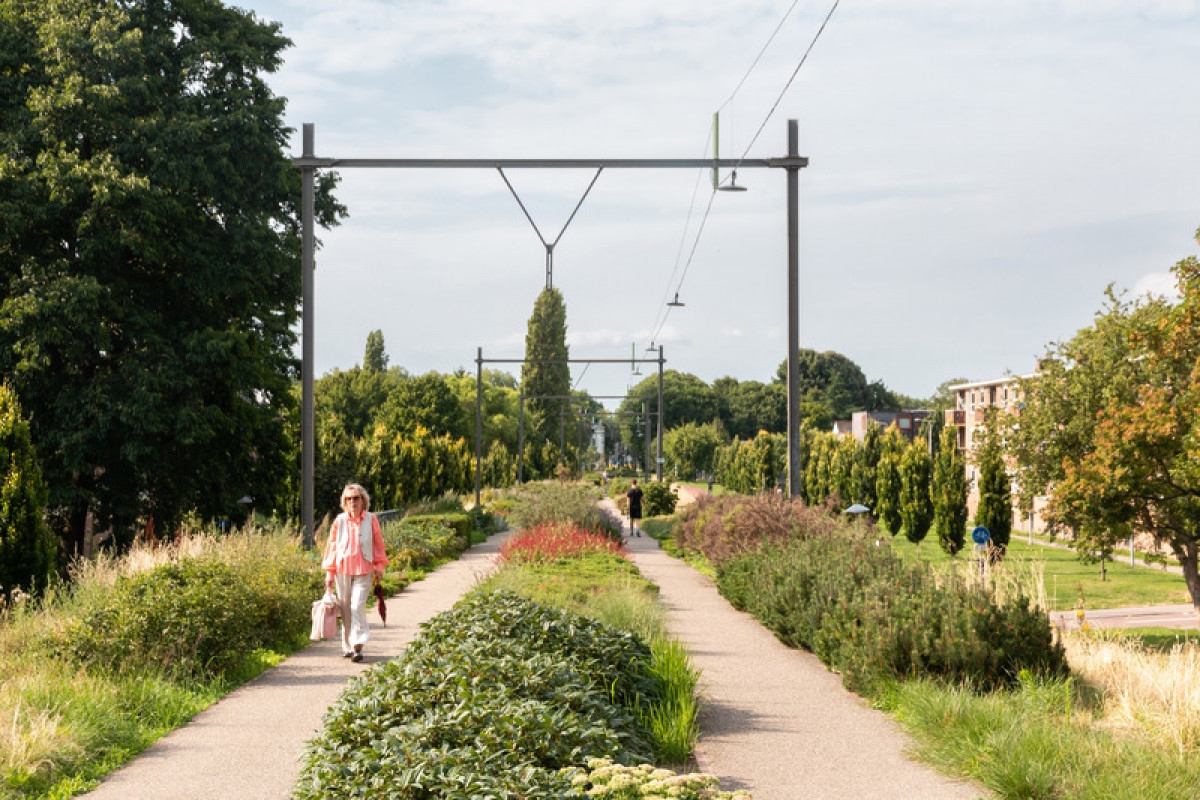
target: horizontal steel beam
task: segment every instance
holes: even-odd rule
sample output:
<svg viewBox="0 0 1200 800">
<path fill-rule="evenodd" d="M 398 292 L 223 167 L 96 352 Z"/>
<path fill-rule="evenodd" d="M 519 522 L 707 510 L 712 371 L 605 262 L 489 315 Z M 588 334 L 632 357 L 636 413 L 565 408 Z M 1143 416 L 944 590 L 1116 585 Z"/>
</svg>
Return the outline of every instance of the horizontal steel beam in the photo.
<svg viewBox="0 0 1200 800">
<path fill-rule="evenodd" d="M 505 359 L 485 359 L 476 359 L 482 363 L 514 363 L 537 364 L 596 363 L 618 363 L 622 364 L 637 363 L 654 363 L 665 362 L 666 358 L 640 359 L 627 358 L 621 359 Z"/>
<path fill-rule="evenodd" d="M 464 168 L 511 169 L 530 168 L 553 169 L 612 169 L 635 168 L 651 169 L 674 168 L 802 168 L 808 165 L 808 157 L 782 157 L 762 159 L 510 159 L 345 159 L 302 156 L 293 158 L 293 164 L 298 167 L 351 169 L 356 168 Z"/>
</svg>

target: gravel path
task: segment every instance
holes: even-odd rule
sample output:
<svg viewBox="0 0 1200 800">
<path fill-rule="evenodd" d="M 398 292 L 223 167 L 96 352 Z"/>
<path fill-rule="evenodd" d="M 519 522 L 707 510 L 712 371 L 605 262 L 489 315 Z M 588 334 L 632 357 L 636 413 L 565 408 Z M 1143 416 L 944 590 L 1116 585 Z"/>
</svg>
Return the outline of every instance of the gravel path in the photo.
<svg viewBox="0 0 1200 800">
<path fill-rule="evenodd" d="M 828 671 L 813 654 L 787 648 L 748 614 L 734 610 L 718 592 L 712 580 L 662 552 L 656 541 L 642 535 L 626 542 L 642 574 L 660 587 L 660 596 L 668 609 L 670 631 L 688 645 L 701 674 L 704 703 L 697 759 L 702 770 L 720 776 L 722 789 L 748 789 L 756 800 L 809 800 L 867 798 L 874 800 L 965 800 L 990 796 L 982 787 L 948 778 L 908 758 L 904 752 L 911 742 L 890 717 L 865 705 L 861 698 L 844 690 L 838 676 Z"/>
</svg>

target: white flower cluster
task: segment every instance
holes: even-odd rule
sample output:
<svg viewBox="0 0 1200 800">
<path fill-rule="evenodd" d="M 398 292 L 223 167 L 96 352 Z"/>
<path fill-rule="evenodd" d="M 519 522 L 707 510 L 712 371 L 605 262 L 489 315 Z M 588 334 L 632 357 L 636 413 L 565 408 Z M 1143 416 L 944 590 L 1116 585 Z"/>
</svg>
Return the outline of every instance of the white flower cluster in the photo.
<svg viewBox="0 0 1200 800">
<path fill-rule="evenodd" d="M 629 766 L 614 763 L 609 759 L 589 759 L 586 771 L 578 770 L 572 781 L 573 785 L 586 791 L 587 796 L 615 800 L 751 800 L 751 795 L 745 791 L 726 792 L 719 790 L 719 779 L 713 775 L 701 773 L 680 774 L 648 764 Z"/>
</svg>

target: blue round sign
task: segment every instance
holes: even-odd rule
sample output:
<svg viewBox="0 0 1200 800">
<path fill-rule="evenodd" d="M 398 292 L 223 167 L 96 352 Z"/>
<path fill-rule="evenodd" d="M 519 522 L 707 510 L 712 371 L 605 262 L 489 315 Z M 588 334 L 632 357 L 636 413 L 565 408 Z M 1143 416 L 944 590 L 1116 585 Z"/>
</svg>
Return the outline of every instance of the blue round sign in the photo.
<svg viewBox="0 0 1200 800">
<path fill-rule="evenodd" d="M 980 526 L 974 528 L 971 535 L 975 544 L 982 545 L 987 544 L 990 539 L 990 533 L 986 527 Z"/>
</svg>

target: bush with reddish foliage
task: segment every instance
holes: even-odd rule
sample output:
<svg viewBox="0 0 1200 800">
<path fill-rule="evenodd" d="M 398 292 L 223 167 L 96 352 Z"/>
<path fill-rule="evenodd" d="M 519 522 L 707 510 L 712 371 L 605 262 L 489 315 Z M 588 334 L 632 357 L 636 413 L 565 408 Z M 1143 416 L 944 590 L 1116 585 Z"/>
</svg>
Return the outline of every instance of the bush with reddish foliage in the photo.
<svg viewBox="0 0 1200 800">
<path fill-rule="evenodd" d="M 799 500 L 776 494 L 701 496 L 696 503 L 685 507 L 675 532 L 676 543 L 682 550 L 700 553 L 715 564 L 741 553 L 758 550 L 765 545 L 781 544 L 832 531 L 840 524 L 826 508 L 806 506 Z"/>
<path fill-rule="evenodd" d="M 576 558 L 595 553 L 603 553 L 625 557 L 624 544 L 613 540 L 603 532 L 586 530 L 570 523 L 545 523 L 528 529 L 519 530 L 510 536 L 501 547 L 500 556 L 502 561 L 517 563 L 548 563 L 563 559 Z"/>
</svg>

